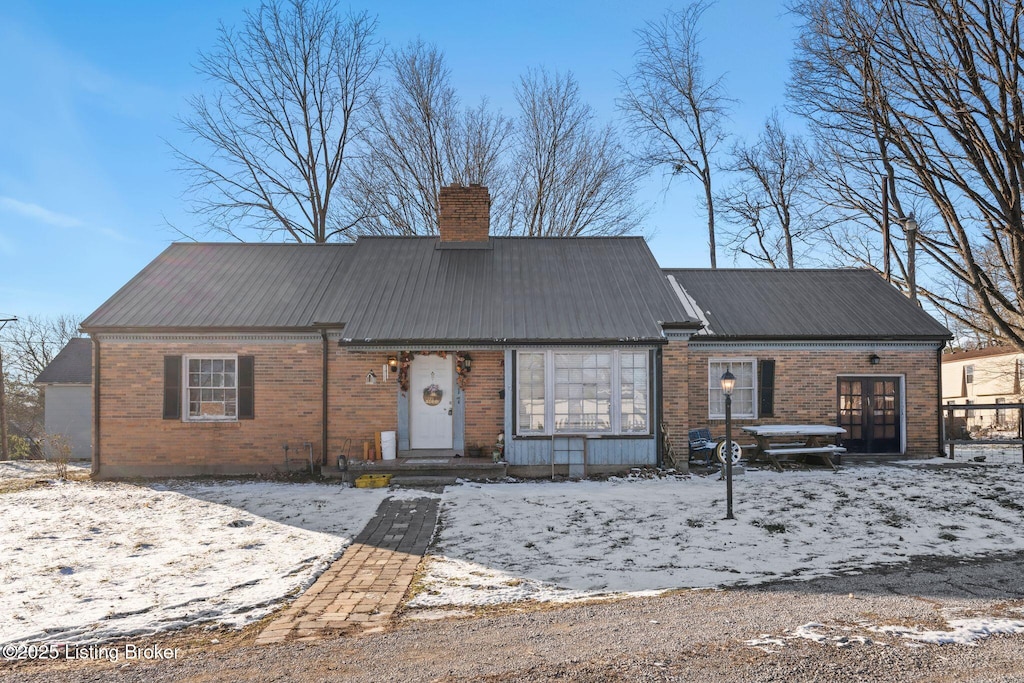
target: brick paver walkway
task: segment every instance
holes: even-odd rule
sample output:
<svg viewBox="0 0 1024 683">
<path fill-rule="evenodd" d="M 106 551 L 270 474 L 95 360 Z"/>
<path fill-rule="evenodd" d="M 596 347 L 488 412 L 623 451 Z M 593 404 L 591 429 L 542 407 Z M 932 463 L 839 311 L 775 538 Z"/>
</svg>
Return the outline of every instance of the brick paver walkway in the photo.
<svg viewBox="0 0 1024 683">
<path fill-rule="evenodd" d="M 256 644 L 281 642 L 287 639 L 315 639 L 345 631 L 383 628 L 403 599 L 419 563 L 427 548 L 436 522 L 439 498 L 420 498 L 409 500 L 394 500 L 389 498 L 382 502 L 373 518 L 338 560 L 331 565 L 307 591 L 257 637 Z"/>
</svg>

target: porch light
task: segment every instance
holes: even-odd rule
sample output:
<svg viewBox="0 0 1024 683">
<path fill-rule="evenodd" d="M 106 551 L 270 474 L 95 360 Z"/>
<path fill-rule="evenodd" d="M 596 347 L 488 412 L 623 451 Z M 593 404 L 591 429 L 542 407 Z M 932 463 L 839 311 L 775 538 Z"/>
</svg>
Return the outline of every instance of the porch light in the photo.
<svg viewBox="0 0 1024 683">
<path fill-rule="evenodd" d="M 377 377 L 373 370 L 370 370 L 366 376 L 366 385 L 375 385 L 377 382 Z"/>
<path fill-rule="evenodd" d="M 398 360 L 396 356 L 389 356 L 387 360 L 387 364 L 391 372 L 395 372 L 398 368 Z"/>
<path fill-rule="evenodd" d="M 470 372 L 472 365 L 472 358 L 468 354 L 464 354 L 462 362 L 462 365 L 465 372 Z"/>
<path fill-rule="evenodd" d="M 871 365 L 877 365 L 879 364 L 881 359 L 880 358 L 877 354 L 874 353 L 873 352 L 869 358 L 869 361 Z"/>
<path fill-rule="evenodd" d="M 734 390 L 736 377 L 727 369 L 720 378 L 722 394 L 726 396 L 731 396 Z"/>
</svg>

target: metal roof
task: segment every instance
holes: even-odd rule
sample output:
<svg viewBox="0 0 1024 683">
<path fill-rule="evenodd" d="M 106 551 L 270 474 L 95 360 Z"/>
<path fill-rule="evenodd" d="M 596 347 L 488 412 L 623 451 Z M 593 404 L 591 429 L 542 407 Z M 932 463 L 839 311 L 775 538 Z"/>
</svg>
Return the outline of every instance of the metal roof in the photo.
<svg viewBox="0 0 1024 683">
<path fill-rule="evenodd" d="M 715 269 L 665 269 L 663 273 L 679 285 L 707 322 L 705 333 L 712 336 L 757 339 L 950 339 L 949 331 L 877 274 L 867 269 Z"/>
<path fill-rule="evenodd" d="M 484 245 L 445 245 L 435 237 L 366 237 L 353 244 L 216 244 L 186 243 L 172 245 L 82 323 L 86 331 L 225 330 L 307 328 L 315 323 L 344 324 L 343 336 L 353 343 L 492 343 L 645 341 L 664 340 L 662 323 L 694 328 L 701 324 L 686 313 L 642 238 L 494 238 Z"/>
<path fill-rule="evenodd" d="M 343 268 L 352 244 L 252 244 L 178 243 L 170 246 L 83 322 L 81 328 L 90 331 L 109 329 L 131 330 L 218 328 L 222 329 L 287 328 L 308 327 L 315 319 L 314 313 L 327 284 L 339 269 Z"/>
<path fill-rule="evenodd" d="M 361 238 L 354 248 L 347 267 L 336 275 L 317 313 L 319 319 L 345 321 L 344 337 L 354 343 L 437 341 L 478 342 L 583 342 L 664 339 L 661 322 L 699 327 L 699 323 L 684 313 L 643 238 L 492 238 L 485 248 L 461 248 L 440 243 L 437 238 L 373 238 Z"/>
<path fill-rule="evenodd" d="M 36 384 L 83 384 L 87 385 L 92 383 L 92 341 L 87 338 L 72 338 L 35 379 Z"/>
</svg>

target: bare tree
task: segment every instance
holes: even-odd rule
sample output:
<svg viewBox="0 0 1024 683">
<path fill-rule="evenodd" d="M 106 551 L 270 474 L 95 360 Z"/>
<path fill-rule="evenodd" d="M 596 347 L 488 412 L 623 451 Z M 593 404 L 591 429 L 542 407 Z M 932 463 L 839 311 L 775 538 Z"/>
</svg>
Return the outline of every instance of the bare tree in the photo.
<svg viewBox="0 0 1024 683">
<path fill-rule="evenodd" d="M 776 111 L 766 121 L 757 141 L 751 145 L 741 142 L 734 145 L 726 169 L 738 175 L 738 180 L 718 198 L 724 215 L 737 229 L 729 233 L 734 248 L 754 260 L 772 267 L 795 268 L 798 250 L 802 242 L 806 246 L 815 230 L 812 221 L 812 208 L 806 192 L 813 179 L 815 164 L 812 154 L 801 137 L 788 134 Z"/>
<path fill-rule="evenodd" d="M 13 433 L 19 437 L 34 436 L 42 432 L 43 404 L 40 388 L 33 384 L 34 380 L 72 338 L 79 336 L 77 329 L 80 316 L 60 315 L 55 317 L 28 316 L 5 326 L 0 341 L 2 347 L 4 411 L 8 422 L 14 426 Z"/>
<path fill-rule="evenodd" d="M 708 79 L 700 53 L 699 21 L 711 3 L 701 0 L 680 11 L 667 11 L 657 22 L 650 22 L 636 32 L 640 42 L 632 75 L 623 80 L 620 107 L 626 116 L 632 132 L 640 144 L 637 156 L 650 168 L 667 168 L 670 175 L 687 174 L 700 181 L 703 191 L 703 202 L 707 211 L 708 240 L 711 268 L 717 267 L 714 196 L 712 174 L 716 150 L 727 136 L 722 127 L 730 101 L 725 96 L 721 77 Z"/>
<path fill-rule="evenodd" d="M 389 61 L 393 78 L 390 87 L 372 103 L 372 127 L 368 153 L 358 164 L 355 180 L 347 191 L 350 197 L 349 206 L 357 210 L 353 220 L 363 218 L 357 232 L 364 234 L 436 234 L 438 222 L 438 196 L 441 187 L 455 183 L 465 185 L 476 183 L 488 186 L 499 210 L 507 204 L 503 158 L 512 128 L 512 121 L 488 109 L 486 99 L 475 108 L 462 109 L 442 53 L 437 47 L 417 41 L 391 55 Z"/>
<path fill-rule="evenodd" d="M 222 25 L 216 50 L 200 55 L 198 70 L 212 81 L 216 94 L 191 98 L 192 115 L 181 123 L 207 151 L 203 153 L 174 148 L 183 170 L 193 179 L 190 191 L 194 211 L 207 221 L 210 228 L 240 239 L 243 231 L 254 229 L 265 239 L 282 234 L 287 240 L 322 243 L 343 236 L 353 225 L 340 219 L 338 187 L 344 183 L 352 155 L 365 127 L 365 109 L 375 87 L 374 75 L 383 51 L 375 39 L 376 20 L 364 13 L 341 16 L 332 0 L 267 0 L 254 12 L 247 12 L 243 28 L 237 31 Z"/>
<path fill-rule="evenodd" d="M 1024 350 L 1024 211 L 1021 200 L 1024 159 L 1023 59 L 1024 0 L 808 0 L 793 8 L 806 21 L 794 68 L 794 96 L 798 107 L 840 150 L 841 155 L 879 168 L 888 180 L 897 215 L 916 205 L 931 219 L 918 221 L 921 250 L 933 267 L 965 286 L 971 295 L 965 299 L 956 289 L 927 287 L 922 291 L 934 305 L 969 328 L 978 328 L 964 310 L 974 303 L 1006 341 Z M 835 134 L 845 127 L 847 136 Z"/>
<path fill-rule="evenodd" d="M 5 369 L 9 370 L 16 378 L 30 383 L 41 373 L 72 338 L 79 337 L 78 326 L 82 316 L 64 314 L 53 317 L 37 316 L 27 316 L 7 326 L 0 341 L 4 345 L 5 357 Z"/>
<path fill-rule="evenodd" d="M 550 74 L 542 69 L 530 71 L 521 78 L 515 92 L 521 111 L 517 126 L 511 174 L 516 181 L 508 232 L 530 236 L 622 235 L 636 230 L 645 215 L 634 199 L 642 172 L 618 141 L 611 126 L 596 127 L 592 108 L 580 100 L 578 85 L 572 74 Z"/>
</svg>

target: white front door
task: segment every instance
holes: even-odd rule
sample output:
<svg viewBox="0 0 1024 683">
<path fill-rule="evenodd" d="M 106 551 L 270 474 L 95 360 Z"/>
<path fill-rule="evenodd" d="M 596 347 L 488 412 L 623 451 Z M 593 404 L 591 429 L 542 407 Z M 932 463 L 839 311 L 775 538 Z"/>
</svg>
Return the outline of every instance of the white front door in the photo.
<svg viewBox="0 0 1024 683">
<path fill-rule="evenodd" d="M 409 390 L 409 429 L 411 449 L 451 449 L 453 445 L 453 355 L 443 358 L 436 355 L 416 355 L 411 363 Z"/>
</svg>

